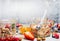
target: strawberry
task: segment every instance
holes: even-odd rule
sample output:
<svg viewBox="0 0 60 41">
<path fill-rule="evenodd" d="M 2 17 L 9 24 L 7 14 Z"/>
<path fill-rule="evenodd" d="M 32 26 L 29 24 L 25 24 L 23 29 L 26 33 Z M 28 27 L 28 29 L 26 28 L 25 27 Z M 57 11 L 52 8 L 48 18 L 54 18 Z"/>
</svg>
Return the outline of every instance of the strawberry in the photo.
<svg viewBox="0 0 60 41">
<path fill-rule="evenodd" d="M 34 38 L 34 37 L 33 33 L 29 32 L 25 32 L 24 34 L 25 38 L 29 40 L 33 40 Z"/>
</svg>

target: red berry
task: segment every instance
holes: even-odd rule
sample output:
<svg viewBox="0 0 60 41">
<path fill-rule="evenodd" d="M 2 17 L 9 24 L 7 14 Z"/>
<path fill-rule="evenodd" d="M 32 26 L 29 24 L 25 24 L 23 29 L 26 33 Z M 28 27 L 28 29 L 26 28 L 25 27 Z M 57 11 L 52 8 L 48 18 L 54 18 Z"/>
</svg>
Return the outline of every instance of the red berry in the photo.
<svg viewBox="0 0 60 41">
<path fill-rule="evenodd" d="M 60 29 L 60 24 L 57 24 L 58 29 Z"/>
<path fill-rule="evenodd" d="M 16 27 L 19 27 L 23 25 L 18 23 L 17 22 Z"/>
<path fill-rule="evenodd" d="M 10 24 L 6 24 L 5 27 L 6 28 L 10 28 L 12 26 Z"/>
<path fill-rule="evenodd" d="M 19 41 L 19 38 L 15 37 L 13 37 L 13 41 Z"/>
<path fill-rule="evenodd" d="M 58 39 L 59 39 L 59 35 L 57 34 L 55 34 L 55 38 Z"/>
</svg>

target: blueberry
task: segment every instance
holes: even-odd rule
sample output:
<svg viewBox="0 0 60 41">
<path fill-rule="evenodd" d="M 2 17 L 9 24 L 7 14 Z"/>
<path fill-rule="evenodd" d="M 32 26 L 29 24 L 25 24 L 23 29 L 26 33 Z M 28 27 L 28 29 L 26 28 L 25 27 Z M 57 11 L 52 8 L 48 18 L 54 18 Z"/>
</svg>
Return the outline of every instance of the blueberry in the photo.
<svg viewBox="0 0 60 41">
<path fill-rule="evenodd" d="M 52 38 L 54 38 L 56 37 L 52 35 Z"/>
<path fill-rule="evenodd" d="M 36 30 L 37 28 L 39 31 L 40 27 L 41 26 L 36 26 Z"/>
</svg>

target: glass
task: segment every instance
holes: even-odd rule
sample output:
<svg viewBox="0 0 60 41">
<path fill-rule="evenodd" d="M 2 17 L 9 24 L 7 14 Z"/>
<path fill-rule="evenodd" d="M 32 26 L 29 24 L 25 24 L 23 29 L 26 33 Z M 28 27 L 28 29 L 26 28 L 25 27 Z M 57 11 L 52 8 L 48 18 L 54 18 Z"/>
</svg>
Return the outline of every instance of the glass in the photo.
<svg viewBox="0 0 60 41">
<path fill-rule="evenodd" d="M 0 28 L 5 28 L 5 27 L 7 24 L 10 25 L 9 29 L 12 33 L 16 33 L 16 22 L 17 22 L 16 19 L 1 19 L 0 22 Z M 14 29 L 12 29 L 12 24 L 15 24 L 14 27 Z"/>
</svg>

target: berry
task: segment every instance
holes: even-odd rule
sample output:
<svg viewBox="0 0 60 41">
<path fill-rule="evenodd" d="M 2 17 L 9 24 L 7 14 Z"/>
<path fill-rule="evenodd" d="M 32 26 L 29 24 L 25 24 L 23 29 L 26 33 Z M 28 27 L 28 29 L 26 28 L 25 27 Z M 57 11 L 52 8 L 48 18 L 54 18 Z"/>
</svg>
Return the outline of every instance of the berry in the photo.
<svg viewBox="0 0 60 41">
<path fill-rule="evenodd" d="M 52 37 L 58 39 L 59 39 L 59 34 L 55 33 L 55 35 L 54 33 Z"/>
</svg>

